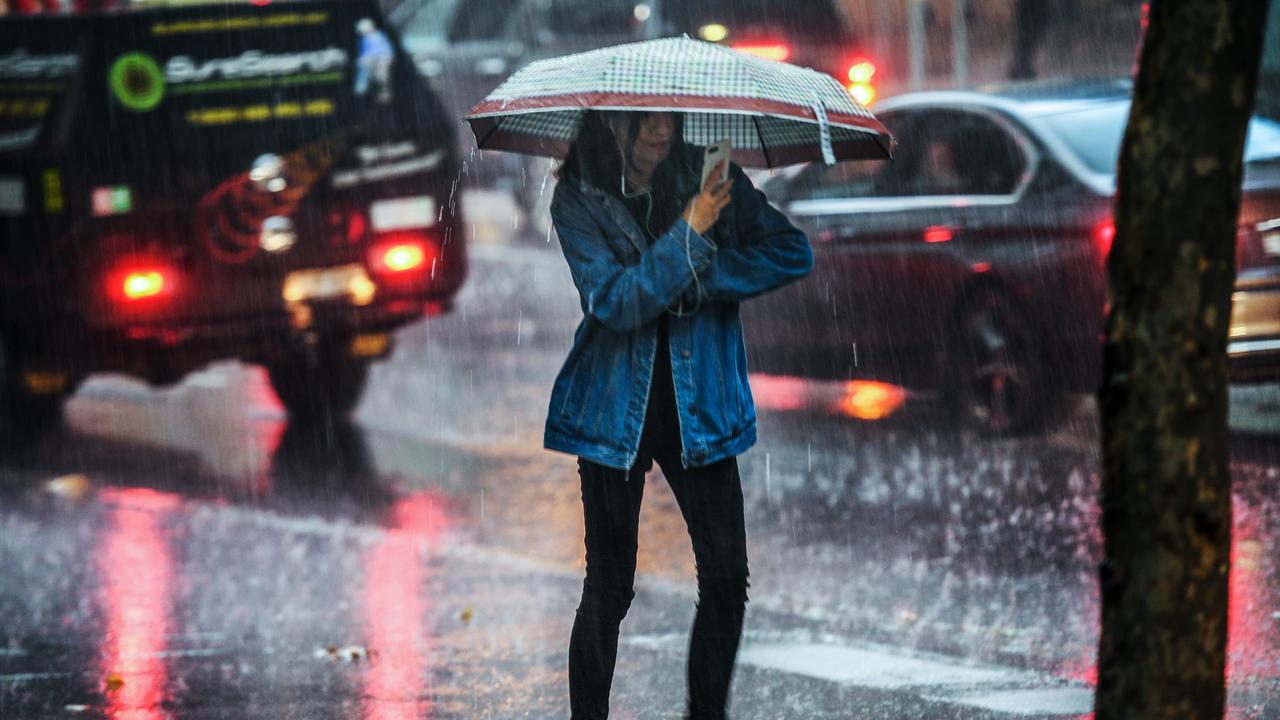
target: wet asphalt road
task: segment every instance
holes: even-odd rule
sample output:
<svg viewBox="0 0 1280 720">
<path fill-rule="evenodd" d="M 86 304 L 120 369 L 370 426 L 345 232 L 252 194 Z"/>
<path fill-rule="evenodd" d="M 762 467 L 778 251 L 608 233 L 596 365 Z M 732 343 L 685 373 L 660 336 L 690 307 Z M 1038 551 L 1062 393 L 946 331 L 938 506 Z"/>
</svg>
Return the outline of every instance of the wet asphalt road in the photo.
<svg viewBox="0 0 1280 720">
<path fill-rule="evenodd" d="M 402 331 L 394 357 L 377 368 L 354 425 L 315 432 L 288 424 L 259 370 L 234 364 L 216 366 L 169 390 L 155 391 L 121 378 L 96 378 L 69 404 L 67 429 L 32 447 L 8 447 L 0 464 L 0 718 L 546 718 L 567 717 L 564 652 L 582 578 L 581 513 L 574 459 L 540 449 L 546 397 L 577 320 L 576 299 L 557 252 L 478 248 L 472 278 L 455 314 Z M 989 443 L 940 427 L 929 399 L 912 396 L 889 418 L 871 423 L 848 418 L 849 389 L 753 376 L 762 442 L 740 458 L 747 507 L 752 579 L 747 635 L 733 692 L 734 718 L 936 718 L 1079 717 L 1088 711 L 1096 640 L 1098 535 L 1096 417 L 1086 401 L 1064 428 L 1048 437 Z M 1240 388 L 1233 398 L 1236 540 L 1232 600 L 1232 717 L 1280 718 L 1280 580 L 1274 548 L 1280 529 L 1280 387 Z M 613 698 L 617 718 L 680 717 L 684 643 L 693 612 L 692 553 L 673 499 L 655 467 L 645 491 L 638 595 L 627 621 Z"/>
</svg>

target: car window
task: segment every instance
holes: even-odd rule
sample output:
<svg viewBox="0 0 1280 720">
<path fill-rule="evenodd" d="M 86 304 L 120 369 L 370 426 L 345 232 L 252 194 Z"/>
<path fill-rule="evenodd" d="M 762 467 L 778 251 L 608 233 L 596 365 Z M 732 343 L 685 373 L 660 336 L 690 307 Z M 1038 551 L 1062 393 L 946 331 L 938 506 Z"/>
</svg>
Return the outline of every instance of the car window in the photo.
<svg viewBox="0 0 1280 720">
<path fill-rule="evenodd" d="M 827 167 L 816 164 L 812 167 L 819 171 L 804 195 L 804 199 L 825 199 L 875 197 L 876 176 L 883 172 L 882 163 L 874 162 L 853 161 L 837 163 L 833 166 Z"/>
<path fill-rule="evenodd" d="M 1026 169 L 1026 160 L 1010 132 L 986 115 L 962 110 L 937 110 L 921 113 L 917 120 L 914 137 L 899 142 L 915 142 L 915 167 L 906 168 L 904 194 L 916 196 L 978 195 L 1005 195 L 1015 191 Z"/>
<path fill-rule="evenodd" d="M 793 187 L 793 199 L 876 198 L 964 195 L 1001 195 L 1013 193 L 1026 169 L 1026 158 L 1009 132 L 987 116 L 972 112 L 955 110 L 929 110 L 925 111 L 903 111 L 880 118 L 899 143 L 894 159 L 883 162 L 842 162 L 830 167 L 815 163 L 798 177 Z"/>
<path fill-rule="evenodd" d="M 882 116 L 880 120 L 900 144 L 893 159 L 888 161 L 848 161 L 829 166 L 819 163 L 812 163 L 792 182 L 792 199 L 825 199 L 891 197 L 904 194 L 904 168 L 917 167 L 915 134 L 910 112 Z"/>
</svg>

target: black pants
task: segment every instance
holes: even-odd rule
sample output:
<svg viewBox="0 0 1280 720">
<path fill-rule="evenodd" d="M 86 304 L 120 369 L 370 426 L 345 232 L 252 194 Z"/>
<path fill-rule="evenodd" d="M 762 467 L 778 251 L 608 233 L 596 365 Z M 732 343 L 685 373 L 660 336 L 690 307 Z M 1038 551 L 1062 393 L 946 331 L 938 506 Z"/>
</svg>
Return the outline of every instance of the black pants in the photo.
<svg viewBox="0 0 1280 720">
<path fill-rule="evenodd" d="M 681 467 L 678 425 L 671 386 L 671 371 L 665 343 L 661 342 L 639 456 L 630 471 L 622 471 L 579 458 L 586 531 L 586 578 L 571 637 L 569 653 L 570 700 L 573 720 L 606 719 L 618 645 L 619 628 L 634 596 L 633 583 L 636 569 L 638 521 L 646 473 L 657 460 L 677 500 L 691 536 L 697 569 L 698 601 L 689 650 L 687 719 L 725 719 L 731 677 L 742 630 L 748 586 L 743 500 L 736 458 L 728 458 L 708 466 L 685 469 Z"/>
</svg>

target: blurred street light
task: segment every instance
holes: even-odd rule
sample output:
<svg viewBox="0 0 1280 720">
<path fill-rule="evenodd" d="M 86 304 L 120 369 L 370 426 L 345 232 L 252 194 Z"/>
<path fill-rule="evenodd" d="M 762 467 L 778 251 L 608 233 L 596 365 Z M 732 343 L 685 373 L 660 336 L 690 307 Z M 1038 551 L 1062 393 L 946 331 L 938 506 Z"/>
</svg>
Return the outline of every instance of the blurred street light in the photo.
<svg viewBox="0 0 1280 720">
<path fill-rule="evenodd" d="M 723 25 L 715 23 L 702 26 L 699 30 L 699 35 L 705 40 L 712 42 L 719 42 L 725 39 L 728 35 L 728 29 Z"/>
</svg>

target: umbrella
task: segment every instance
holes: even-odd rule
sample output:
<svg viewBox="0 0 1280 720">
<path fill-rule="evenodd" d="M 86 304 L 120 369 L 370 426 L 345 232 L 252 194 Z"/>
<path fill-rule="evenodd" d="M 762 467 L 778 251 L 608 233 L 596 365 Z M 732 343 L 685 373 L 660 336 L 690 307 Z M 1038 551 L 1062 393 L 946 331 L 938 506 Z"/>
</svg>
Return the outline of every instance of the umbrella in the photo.
<svg viewBox="0 0 1280 720">
<path fill-rule="evenodd" d="M 564 158 L 587 109 L 685 112 L 684 140 L 695 145 L 709 145 L 725 137 L 731 140 L 735 161 L 744 166 L 773 167 L 815 160 L 833 164 L 839 160 L 889 158 L 895 143 L 886 129 L 832 77 L 820 72 L 735 51 L 724 46 L 685 36 L 626 44 L 534 62 L 515 73 L 470 111 L 467 117 L 480 148 Z"/>
</svg>

